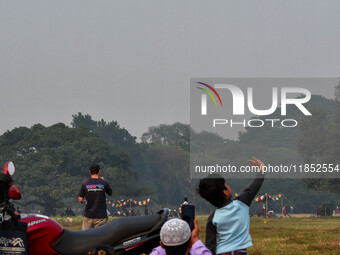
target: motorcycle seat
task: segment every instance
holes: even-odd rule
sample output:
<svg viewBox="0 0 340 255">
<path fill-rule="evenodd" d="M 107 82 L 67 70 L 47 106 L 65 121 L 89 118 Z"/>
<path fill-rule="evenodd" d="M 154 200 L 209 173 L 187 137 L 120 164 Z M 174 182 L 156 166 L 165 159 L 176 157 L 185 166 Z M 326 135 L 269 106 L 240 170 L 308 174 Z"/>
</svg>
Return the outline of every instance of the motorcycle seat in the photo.
<svg viewBox="0 0 340 255">
<path fill-rule="evenodd" d="M 153 214 L 155 215 L 141 216 L 134 216 L 119 218 L 112 221 L 102 226 L 95 228 L 79 231 L 73 231 L 65 229 L 63 235 L 51 246 L 62 255 L 80 255 L 87 254 L 88 251 L 98 245 L 112 245 L 134 234 L 145 232 L 149 230 L 161 220 L 161 214 Z"/>
</svg>

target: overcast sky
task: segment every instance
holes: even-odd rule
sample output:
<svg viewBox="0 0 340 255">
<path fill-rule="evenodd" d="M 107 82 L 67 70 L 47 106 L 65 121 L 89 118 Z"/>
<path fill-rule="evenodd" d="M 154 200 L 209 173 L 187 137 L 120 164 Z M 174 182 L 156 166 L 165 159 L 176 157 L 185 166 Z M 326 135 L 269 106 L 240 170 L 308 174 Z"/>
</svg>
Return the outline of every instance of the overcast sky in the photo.
<svg viewBox="0 0 340 255">
<path fill-rule="evenodd" d="M 74 113 L 90 114 L 95 120 L 103 119 L 107 121 L 116 120 L 133 135 L 139 137 L 151 126 L 179 121 L 189 124 L 189 94 L 190 78 L 207 77 L 211 78 L 240 77 L 340 77 L 340 1 L 311 0 L 257 1 L 252 0 L 228 1 L 162 1 L 158 0 L 128 1 L 58 0 L 24 1 L 0 0 L 0 108 L 0 134 L 19 126 L 30 126 L 37 123 L 47 126 L 59 122 L 70 125 Z M 325 91 L 326 96 L 331 97 L 332 91 Z"/>
</svg>

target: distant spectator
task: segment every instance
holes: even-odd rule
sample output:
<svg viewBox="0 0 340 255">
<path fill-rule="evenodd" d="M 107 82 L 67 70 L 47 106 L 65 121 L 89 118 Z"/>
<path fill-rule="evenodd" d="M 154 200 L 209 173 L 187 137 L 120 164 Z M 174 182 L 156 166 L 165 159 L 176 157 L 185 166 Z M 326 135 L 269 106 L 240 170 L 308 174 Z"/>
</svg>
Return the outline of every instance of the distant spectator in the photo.
<svg viewBox="0 0 340 255">
<path fill-rule="evenodd" d="M 266 217 L 266 209 L 265 204 L 263 204 L 262 209 L 262 217 Z"/>
<path fill-rule="evenodd" d="M 290 208 L 287 204 L 285 207 L 286 211 L 286 215 L 289 216 L 290 216 Z"/>
<path fill-rule="evenodd" d="M 268 212 L 268 217 L 274 217 L 274 210 L 272 209 L 271 208 Z"/>
<path fill-rule="evenodd" d="M 76 215 L 75 214 L 71 208 L 67 208 L 65 211 L 65 215 L 68 217 L 72 217 Z"/>
<path fill-rule="evenodd" d="M 317 210 L 317 216 L 322 216 L 322 206 L 320 205 Z"/>
<path fill-rule="evenodd" d="M 180 204 L 179 211 L 180 216 L 182 216 L 182 207 L 183 205 L 187 205 L 188 203 L 188 198 L 186 197 L 185 196 L 184 201 L 181 205 Z"/>
</svg>

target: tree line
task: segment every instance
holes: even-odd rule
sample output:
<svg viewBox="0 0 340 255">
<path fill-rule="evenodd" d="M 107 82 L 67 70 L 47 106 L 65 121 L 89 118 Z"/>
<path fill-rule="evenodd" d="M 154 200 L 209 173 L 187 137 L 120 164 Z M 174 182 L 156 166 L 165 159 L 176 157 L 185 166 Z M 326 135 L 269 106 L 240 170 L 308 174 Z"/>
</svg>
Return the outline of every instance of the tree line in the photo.
<svg viewBox="0 0 340 255">
<path fill-rule="evenodd" d="M 336 88 L 336 100 L 331 100 L 318 96 L 313 96 L 308 106 L 314 116 L 298 120 L 302 123 L 299 129 L 290 130 L 277 127 L 256 129 L 249 128 L 240 134 L 237 141 L 229 140 L 208 132 L 195 133 L 189 125 L 181 123 L 167 124 L 151 127 L 141 136 L 141 143 L 116 121 L 95 120 L 88 114 L 76 113 L 70 126 L 60 123 L 46 127 L 38 123 L 30 128 L 19 127 L 0 135 L 0 162 L 15 161 L 18 170 L 15 176 L 16 185 L 21 189 L 25 204 L 34 203 L 43 207 L 46 214 L 53 214 L 57 208 L 72 207 L 64 202 L 71 197 L 76 197 L 82 181 L 88 177 L 88 166 L 94 161 L 101 165 L 106 178 L 112 185 L 114 192 L 113 197 L 117 199 L 132 197 L 149 197 L 160 206 L 175 206 L 180 204 L 185 196 L 192 202 L 196 203 L 199 211 L 206 212 L 212 208 L 197 196 L 195 190 L 198 180 L 191 178 L 189 170 L 190 152 L 199 155 L 201 147 L 210 148 L 205 157 L 215 157 L 235 165 L 243 165 L 252 155 L 271 162 L 282 161 L 293 163 L 328 162 L 339 163 L 340 152 L 338 127 L 340 122 L 339 84 Z M 284 193 L 294 204 L 304 212 L 312 212 L 319 204 L 326 203 L 340 204 L 340 197 L 334 193 L 340 193 L 340 179 L 271 179 L 266 181 L 260 192 L 275 193 Z M 233 179 L 229 181 L 233 191 L 239 193 L 251 181 L 246 179 Z M 275 112 L 269 117 L 274 118 L 279 113 Z"/>
</svg>

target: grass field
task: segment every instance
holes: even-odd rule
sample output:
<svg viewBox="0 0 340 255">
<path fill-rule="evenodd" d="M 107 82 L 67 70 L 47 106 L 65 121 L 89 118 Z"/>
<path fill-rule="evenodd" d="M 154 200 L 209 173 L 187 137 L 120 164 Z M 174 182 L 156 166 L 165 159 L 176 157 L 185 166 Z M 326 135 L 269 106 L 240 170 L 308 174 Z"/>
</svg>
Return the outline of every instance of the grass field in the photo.
<svg viewBox="0 0 340 255">
<path fill-rule="evenodd" d="M 250 231 L 254 246 L 248 249 L 249 254 L 257 255 L 290 254 L 294 255 L 301 254 L 314 255 L 318 254 L 331 255 L 340 255 L 340 217 L 324 217 L 320 218 L 310 217 L 294 217 L 265 219 L 263 218 L 252 217 Z M 70 223 L 66 218 L 59 218 L 58 221 L 66 228 L 74 230 L 79 230 L 81 225 L 82 217 L 74 217 Z M 199 216 L 197 217 L 200 228 L 200 237 L 204 242 L 205 236 L 205 227 L 207 216 Z"/>
</svg>

